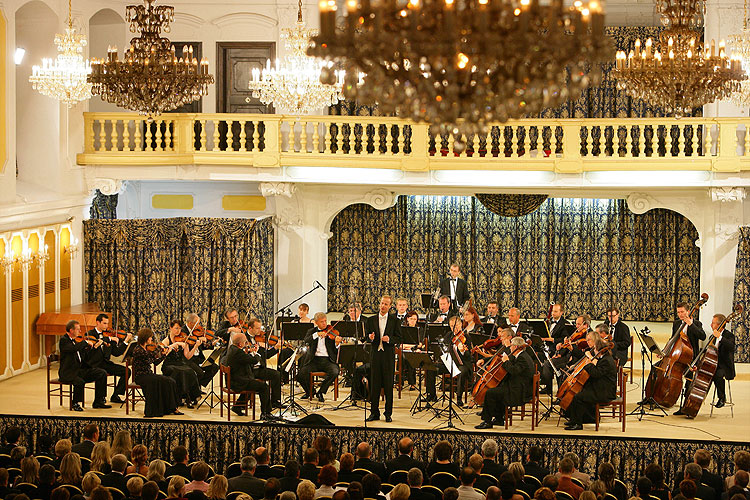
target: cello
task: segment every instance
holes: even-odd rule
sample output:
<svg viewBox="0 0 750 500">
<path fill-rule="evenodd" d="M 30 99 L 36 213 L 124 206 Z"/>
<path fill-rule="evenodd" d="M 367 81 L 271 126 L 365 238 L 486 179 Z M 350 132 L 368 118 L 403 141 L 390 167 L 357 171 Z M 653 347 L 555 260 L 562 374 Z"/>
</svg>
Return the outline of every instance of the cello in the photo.
<svg viewBox="0 0 750 500">
<path fill-rule="evenodd" d="M 716 337 L 711 334 L 711 338 L 698 355 L 689 368 L 695 373 L 688 387 L 684 403 L 682 407 L 682 412 L 690 418 L 694 418 L 700 410 L 701 406 L 707 395 L 711 382 L 715 375 L 718 363 L 718 350 L 714 344 Z M 716 331 L 722 331 L 727 324 L 743 312 L 743 307 L 738 303 L 730 315 L 726 317 Z"/>
<path fill-rule="evenodd" d="M 487 366 L 480 367 L 478 371 L 480 377 L 473 389 L 472 394 L 475 404 L 479 405 L 483 404 L 487 390 L 498 386 L 507 374 L 507 370 L 503 367 L 502 354 L 499 350 L 487 363 Z M 531 341 L 529 341 L 522 346 L 518 346 L 512 349 L 509 356 L 514 355 L 522 351 L 529 346 Z"/>
<path fill-rule="evenodd" d="M 676 403 L 682 391 L 682 381 L 684 372 L 693 361 L 693 349 L 685 330 L 686 324 L 683 320 L 678 330 L 669 341 L 663 350 L 665 356 L 655 364 L 653 369 L 649 375 L 645 390 L 646 398 L 651 398 L 662 407 L 669 408 Z M 708 294 L 704 293 L 688 314 L 689 318 L 708 301 Z"/>
<path fill-rule="evenodd" d="M 584 355 L 575 365 L 566 379 L 559 387 L 556 397 L 560 402 L 561 408 L 567 410 L 575 395 L 581 391 L 589 378 L 589 372 L 584 368 L 588 365 L 595 359 L 599 359 L 613 347 L 614 343 L 610 343 L 595 355 L 594 359 Z"/>
</svg>

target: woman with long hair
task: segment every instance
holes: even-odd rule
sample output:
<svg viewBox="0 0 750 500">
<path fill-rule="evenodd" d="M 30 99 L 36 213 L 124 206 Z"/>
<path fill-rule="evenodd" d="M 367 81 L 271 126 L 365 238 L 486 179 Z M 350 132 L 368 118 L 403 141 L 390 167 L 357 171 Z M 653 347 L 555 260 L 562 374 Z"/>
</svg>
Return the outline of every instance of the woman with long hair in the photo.
<svg viewBox="0 0 750 500">
<path fill-rule="evenodd" d="M 100 441 L 95 444 L 91 454 L 91 463 L 90 470 L 107 474 L 111 472 L 111 451 L 109 443 L 106 441 Z"/>
<path fill-rule="evenodd" d="M 228 481 L 226 477 L 222 475 L 216 475 L 211 479 L 208 490 L 206 494 L 209 500 L 225 500 L 228 492 Z"/>
<path fill-rule="evenodd" d="M 133 464 L 126 469 L 126 474 L 137 473 L 146 476 L 148 473 L 149 468 L 147 464 L 148 462 L 148 449 L 142 444 L 137 444 L 132 451 L 132 460 Z"/>
<path fill-rule="evenodd" d="M 159 459 L 155 459 L 150 462 L 146 476 L 148 481 L 152 481 L 156 483 L 159 487 L 159 491 L 166 491 L 167 487 L 167 483 L 165 479 L 166 467 L 165 462 Z"/>
<path fill-rule="evenodd" d="M 63 485 L 72 485 L 81 488 L 82 473 L 82 469 L 80 457 L 76 452 L 70 452 L 62 459 L 60 467 L 60 483 Z"/>
<path fill-rule="evenodd" d="M 322 435 L 318 435 L 313 442 L 312 446 L 318 451 L 318 466 L 322 467 L 326 465 L 332 465 L 338 471 L 340 467 L 338 462 L 335 458 L 333 446 L 331 439 L 329 437 Z"/>
<path fill-rule="evenodd" d="M 119 430 L 114 436 L 110 451 L 110 460 L 115 455 L 120 454 L 124 455 L 129 461 L 131 458 L 131 454 L 133 446 L 130 433 L 126 430 Z"/>
<path fill-rule="evenodd" d="M 167 348 L 155 343 L 153 331 L 147 327 L 138 332 L 136 347 L 132 350 L 134 381 L 142 388 L 145 400 L 144 418 L 159 417 L 167 414 L 184 415 L 178 410 L 177 385 L 173 379 L 165 375 L 158 375 L 154 373 L 153 366 L 160 364 L 168 353 L 176 348 L 174 344 Z"/>
<path fill-rule="evenodd" d="M 177 387 L 177 392 L 179 400 L 184 403 L 187 408 L 193 409 L 199 399 L 201 391 L 198 375 L 193 367 L 194 363 L 189 362 L 200 348 L 203 338 L 199 336 L 192 348 L 183 340 L 184 336 L 182 329 L 183 324 L 181 320 L 173 319 L 170 323 L 168 334 L 161 343 L 166 346 L 175 345 L 174 349 L 168 353 L 162 367 L 162 373 L 175 380 Z"/>
<path fill-rule="evenodd" d="M 28 483 L 37 485 L 39 480 L 39 475 L 40 465 L 37 459 L 33 457 L 26 457 L 22 459 L 20 464 L 21 474 L 16 479 L 16 485 L 22 483 Z"/>
<path fill-rule="evenodd" d="M 463 322 L 462 326 L 465 333 L 484 333 L 482 326 L 481 320 L 476 309 L 473 306 L 468 308 L 464 311 L 462 316 Z"/>
<path fill-rule="evenodd" d="M 182 477 L 178 476 L 173 476 L 170 481 L 168 485 L 167 492 L 167 500 L 184 498 L 185 481 Z"/>
</svg>

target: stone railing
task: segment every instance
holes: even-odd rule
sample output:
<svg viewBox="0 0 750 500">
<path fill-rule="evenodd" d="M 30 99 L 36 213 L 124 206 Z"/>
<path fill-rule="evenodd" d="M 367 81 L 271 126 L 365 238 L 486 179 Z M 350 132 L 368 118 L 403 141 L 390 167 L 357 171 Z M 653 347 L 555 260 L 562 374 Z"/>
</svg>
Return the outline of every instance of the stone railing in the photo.
<svg viewBox="0 0 750 500">
<path fill-rule="evenodd" d="M 699 170 L 734 172 L 750 169 L 750 135 L 746 131 L 750 122 L 749 118 L 543 119 L 518 120 L 492 126 L 484 133 L 464 138 L 465 148 L 456 148 L 453 135 L 432 135 L 429 125 L 388 117 L 318 116 L 295 117 L 279 115 L 237 114 L 165 114 L 150 122 L 144 117 L 128 113 L 85 113 L 85 151 L 78 155 L 78 163 L 84 165 L 229 165 L 262 168 L 275 168 L 288 166 L 369 167 L 421 171 L 447 169 L 487 170 L 537 170 L 567 173 L 602 170 Z"/>
</svg>

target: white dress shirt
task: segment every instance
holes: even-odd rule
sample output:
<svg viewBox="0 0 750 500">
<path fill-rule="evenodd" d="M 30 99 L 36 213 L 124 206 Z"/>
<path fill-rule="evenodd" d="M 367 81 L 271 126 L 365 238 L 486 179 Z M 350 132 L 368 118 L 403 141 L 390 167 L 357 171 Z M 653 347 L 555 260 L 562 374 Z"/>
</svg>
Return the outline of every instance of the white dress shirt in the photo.
<svg viewBox="0 0 750 500">
<path fill-rule="evenodd" d="M 326 341 L 326 336 L 322 337 L 322 339 L 319 335 L 317 339 L 317 344 L 315 356 L 318 357 L 328 357 L 328 353 L 325 341 Z"/>
<path fill-rule="evenodd" d="M 383 315 L 379 313 L 378 320 L 379 324 L 380 340 L 378 350 L 383 351 L 384 350 L 383 345 L 383 341 L 382 339 L 386 329 L 387 324 L 388 314 Z"/>
</svg>

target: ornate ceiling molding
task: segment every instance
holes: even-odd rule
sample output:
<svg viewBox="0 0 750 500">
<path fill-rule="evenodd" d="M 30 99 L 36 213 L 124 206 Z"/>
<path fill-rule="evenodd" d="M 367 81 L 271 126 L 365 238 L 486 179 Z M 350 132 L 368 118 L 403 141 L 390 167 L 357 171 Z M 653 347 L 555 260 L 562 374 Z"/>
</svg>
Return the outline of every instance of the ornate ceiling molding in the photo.
<svg viewBox="0 0 750 500">
<path fill-rule="evenodd" d="M 725 203 L 743 201 L 747 194 L 746 190 L 741 187 L 719 187 L 717 188 L 711 188 L 710 191 L 712 201 Z"/>
<path fill-rule="evenodd" d="M 261 193 L 264 197 L 277 196 L 283 196 L 290 198 L 297 192 L 297 184 L 281 182 L 260 182 L 259 187 Z"/>
<path fill-rule="evenodd" d="M 98 189 L 103 195 L 109 196 L 120 193 L 125 185 L 124 181 L 106 178 L 96 178 L 89 181 L 88 184 L 90 191 L 94 191 Z"/>
</svg>

